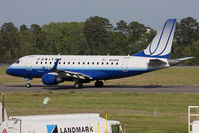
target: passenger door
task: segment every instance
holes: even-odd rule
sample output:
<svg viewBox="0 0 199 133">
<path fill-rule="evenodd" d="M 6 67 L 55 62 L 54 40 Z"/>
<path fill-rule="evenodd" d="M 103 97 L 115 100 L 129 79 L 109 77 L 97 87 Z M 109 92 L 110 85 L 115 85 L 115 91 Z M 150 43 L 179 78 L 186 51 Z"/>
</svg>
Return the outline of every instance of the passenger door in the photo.
<svg viewBox="0 0 199 133">
<path fill-rule="evenodd" d="M 32 71 L 32 67 L 33 59 L 35 59 L 31 56 L 27 58 L 26 67 L 27 72 L 28 71 Z"/>
<path fill-rule="evenodd" d="M 128 72 L 128 67 L 129 57 L 124 57 L 122 60 L 122 71 L 124 72 Z"/>
</svg>

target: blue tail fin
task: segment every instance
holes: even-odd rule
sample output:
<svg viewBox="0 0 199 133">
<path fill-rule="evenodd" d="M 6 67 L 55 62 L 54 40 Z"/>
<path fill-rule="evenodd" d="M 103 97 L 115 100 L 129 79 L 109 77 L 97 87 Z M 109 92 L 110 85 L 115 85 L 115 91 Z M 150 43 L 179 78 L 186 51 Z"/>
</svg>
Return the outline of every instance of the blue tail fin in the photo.
<svg viewBox="0 0 199 133">
<path fill-rule="evenodd" d="M 150 57 L 161 58 L 169 58 L 170 56 L 171 49 L 172 45 L 172 41 L 174 36 L 176 21 L 176 19 L 168 19 L 164 25 L 164 26 L 161 31 L 157 33 L 157 34 L 149 45 L 146 49 L 140 52 L 133 55 L 134 56 Z"/>
</svg>

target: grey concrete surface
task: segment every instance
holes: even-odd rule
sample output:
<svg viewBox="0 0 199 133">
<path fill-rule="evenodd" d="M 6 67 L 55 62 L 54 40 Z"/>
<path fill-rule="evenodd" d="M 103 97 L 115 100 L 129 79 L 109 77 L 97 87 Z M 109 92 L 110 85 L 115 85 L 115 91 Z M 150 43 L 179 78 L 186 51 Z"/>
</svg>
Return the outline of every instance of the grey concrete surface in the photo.
<svg viewBox="0 0 199 133">
<path fill-rule="evenodd" d="M 171 93 L 175 92 L 188 93 L 199 93 L 199 86 L 180 86 L 176 85 L 172 86 L 166 85 L 167 86 L 157 85 L 145 85 L 141 86 L 137 85 L 105 85 L 104 87 L 100 88 L 96 88 L 93 86 L 85 85 L 84 88 L 78 89 L 74 89 L 72 85 L 65 85 L 49 86 L 37 84 L 32 84 L 34 85 L 30 88 L 26 88 L 24 84 L 1 84 L 0 87 L 0 92 L 38 92 L 57 91 L 63 91 L 67 92 L 71 91 L 78 92 L 138 92 L 157 93 Z"/>
</svg>

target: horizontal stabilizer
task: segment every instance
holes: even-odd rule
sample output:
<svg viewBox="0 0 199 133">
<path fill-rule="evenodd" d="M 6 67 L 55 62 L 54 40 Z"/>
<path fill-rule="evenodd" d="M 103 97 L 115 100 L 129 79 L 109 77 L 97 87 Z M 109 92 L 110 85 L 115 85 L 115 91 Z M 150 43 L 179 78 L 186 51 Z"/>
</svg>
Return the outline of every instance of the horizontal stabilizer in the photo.
<svg viewBox="0 0 199 133">
<path fill-rule="evenodd" d="M 183 58 L 179 58 L 175 60 L 182 61 L 194 58 L 195 57 L 185 57 Z"/>
<path fill-rule="evenodd" d="M 184 58 L 173 59 L 169 59 L 168 62 L 170 66 L 174 66 L 178 64 L 183 61 L 194 58 L 195 57 L 182 57 Z"/>
</svg>

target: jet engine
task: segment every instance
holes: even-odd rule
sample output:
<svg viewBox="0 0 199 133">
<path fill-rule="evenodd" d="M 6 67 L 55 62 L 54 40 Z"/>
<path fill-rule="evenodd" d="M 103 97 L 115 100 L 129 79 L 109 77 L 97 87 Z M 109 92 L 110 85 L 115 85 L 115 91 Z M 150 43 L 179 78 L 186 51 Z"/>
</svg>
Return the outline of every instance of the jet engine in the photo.
<svg viewBox="0 0 199 133">
<path fill-rule="evenodd" d="M 46 73 L 48 74 L 43 74 L 42 78 L 42 82 L 47 85 L 56 85 L 64 81 L 62 79 L 57 73 Z"/>
</svg>

